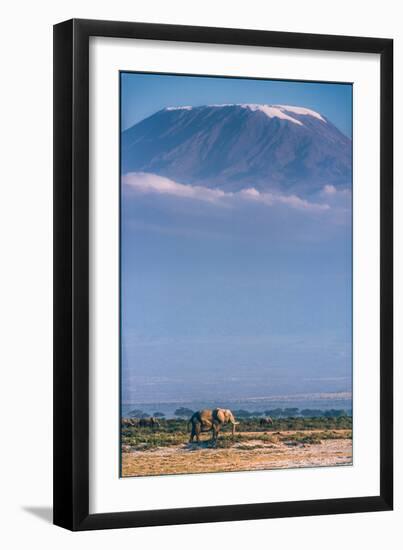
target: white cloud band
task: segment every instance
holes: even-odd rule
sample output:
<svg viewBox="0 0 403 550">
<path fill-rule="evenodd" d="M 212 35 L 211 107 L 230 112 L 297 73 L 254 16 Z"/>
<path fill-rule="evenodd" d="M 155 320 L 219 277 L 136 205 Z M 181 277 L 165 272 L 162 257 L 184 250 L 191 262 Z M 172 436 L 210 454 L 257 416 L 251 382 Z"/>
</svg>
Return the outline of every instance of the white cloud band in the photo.
<svg viewBox="0 0 403 550">
<path fill-rule="evenodd" d="M 146 194 L 151 194 L 168 195 L 218 204 L 225 206 L 229 201 L 238 199 L 257 202 L 268 206 L 283 205 L 295 209 L 307 211 L 324 211 L 330 208 L 328 204 L 312 202 L 301 198 L 294 194 L 288 195 L 266 192 L 261 192 L 252 187 L 236 192 L 226 192 L 220 189 L 212 189 L 195 185 L 187 185 L 176 182 L 168 178 L 149 173 L 139 172 L 131 172 L 122 176 L 122 182 L 137 193 Z"/>
</svg>

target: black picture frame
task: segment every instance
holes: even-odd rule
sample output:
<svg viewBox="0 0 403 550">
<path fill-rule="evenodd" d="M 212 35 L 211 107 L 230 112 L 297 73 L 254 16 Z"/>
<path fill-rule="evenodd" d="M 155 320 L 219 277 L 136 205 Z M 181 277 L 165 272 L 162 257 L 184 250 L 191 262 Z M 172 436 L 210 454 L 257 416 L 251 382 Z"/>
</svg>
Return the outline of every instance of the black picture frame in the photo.
<svg viewBox="0 0 403 550">
<path fill-rule="evenodd" d="M 393 506 L 393 159 L 393 39 L 320 35 L 280 32 L 73 19 L 54 26 L 54 524 L 72 530 L 84 530 L 194 523 L 391 510 Z M 364 497 L 219 506 L 94 514 L 89 512 L 89 223 L 89 41 L 91 36 L 301 49 L 381 54 L 380 191 L 381 195 L 380 344 L 380 494 Z"/>
</svg>

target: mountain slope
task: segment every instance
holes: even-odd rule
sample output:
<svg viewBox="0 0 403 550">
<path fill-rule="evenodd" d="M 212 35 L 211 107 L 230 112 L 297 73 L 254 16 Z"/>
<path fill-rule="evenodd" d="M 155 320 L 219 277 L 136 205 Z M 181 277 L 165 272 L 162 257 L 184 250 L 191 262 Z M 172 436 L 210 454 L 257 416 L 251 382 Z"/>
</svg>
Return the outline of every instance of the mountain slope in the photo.
<svg viewBox="0 0 403 550">
<path fill-rule="evenodd" d="M 278 189 L 307 194 L 315 192 L 326 184 L 331 184 L 337 187 L 347 187 L 351 185 L 351 140 L 344 135 L 328 120 L 318 113 L 301 107 L 246 104 L 197 106 L 193 107 L 171 107 L 162 110 L 122 132 L 122 173 L 142 171 L 162 175 L 181 183 L 217 187 L 229 191 L 235 191 L 252 186 L 261 191 Z"/>
</svg>

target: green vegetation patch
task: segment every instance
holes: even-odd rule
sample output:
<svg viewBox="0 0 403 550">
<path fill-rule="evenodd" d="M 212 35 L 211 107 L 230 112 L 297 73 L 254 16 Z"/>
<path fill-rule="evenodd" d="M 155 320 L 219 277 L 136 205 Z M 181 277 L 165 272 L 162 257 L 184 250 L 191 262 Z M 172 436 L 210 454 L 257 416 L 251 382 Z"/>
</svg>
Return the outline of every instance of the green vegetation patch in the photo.
<svg viewBox="0 0 403 550">
<path fill-rule="evenodd" d="M 211 442 L 211 432 L 202 434 L 200 443 L 195 442 L 189 446 L 189 450 L 194 450 L 200 447 L 211 448 L 229 448 L 236 444 L 241 444 L 250 441 L 259 441 L 265 444 L 276 444 L 280 443 L 297 444 L 320 444 L 322 440 L 352 438 L 352 417 L 316 418 L 292 418 L 274 419 L 272 426 L 261 426 L 258 418 L 241 419 L 234 437 L 230 436 L 231 426 L 223 426 L 222 433 L 217 442 Z M 150 427 L 122 426 L 122 448 L 134 450 L 154 450 L 158 447 L 167 447 L 188 444 L 190 435 L 187 429 L 187 420 L 177 418 L 175 419 L 161 419 L 159 427 L 154 428 Z M 296 431 L 292 434 L 286 434 L 285 431 Z M 245 445 L 245 450 L 254 447 Z M 320 430 L 312 434 L 311 430 Z"/>
</svg>

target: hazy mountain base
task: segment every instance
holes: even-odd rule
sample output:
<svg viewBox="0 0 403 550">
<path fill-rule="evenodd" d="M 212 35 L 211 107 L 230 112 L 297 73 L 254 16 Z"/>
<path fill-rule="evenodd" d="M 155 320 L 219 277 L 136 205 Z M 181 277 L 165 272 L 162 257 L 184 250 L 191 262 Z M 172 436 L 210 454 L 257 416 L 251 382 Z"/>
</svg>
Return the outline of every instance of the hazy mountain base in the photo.
<svg viewBox="0 0 403 550">
<path fill-rule="evenodd" d="M 129 427 L 122 430 L 122 477 L 176 474 L 260 470 L 286 468 L 347 465 L 352 463 L 352 440 L 351 417 L 335 419 L 287 419 L 288 426 L 298 425 L 298 429 L 284 429 L 280 432 L 275 424 L 280 422 L 283 427 L 285 420 L 274 422 L 273 428 L 260 427 L 258 422 L 249 420 L 240 424 L 238 433 L 233 438 L 226 427 L 216 443 L 211 441 L 211 434 L 203 434 L 201 442 L 188 443 L 189 435 L 186 430 L 186 423 L 179 421 L 163 421 L 159 429 Z M 301 421 L 306 424 L 301 427 Z"/>
</svg>

